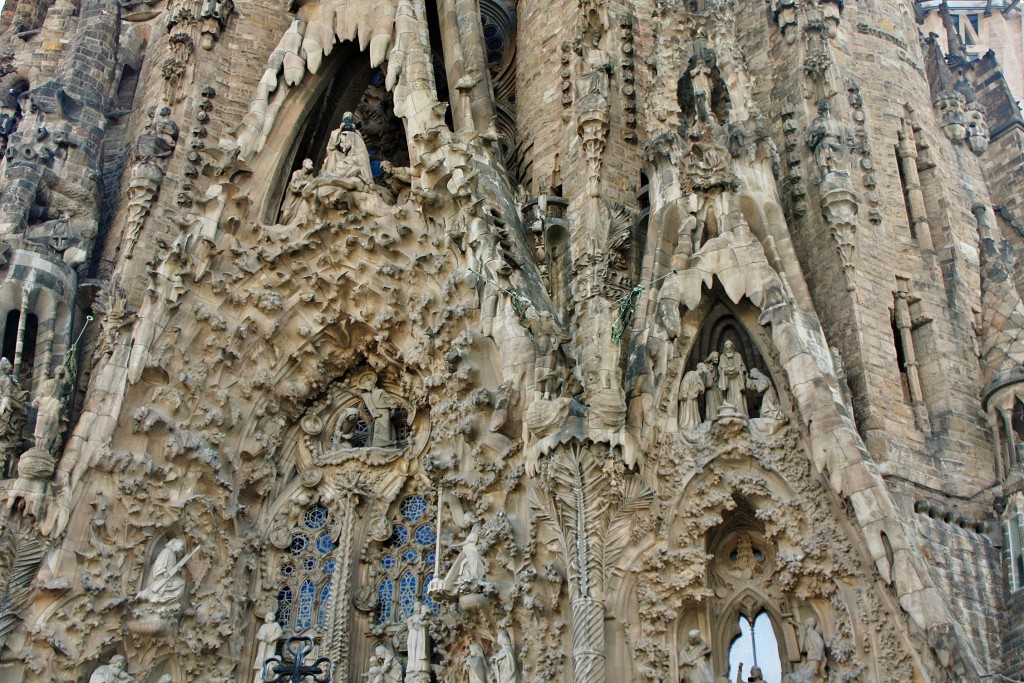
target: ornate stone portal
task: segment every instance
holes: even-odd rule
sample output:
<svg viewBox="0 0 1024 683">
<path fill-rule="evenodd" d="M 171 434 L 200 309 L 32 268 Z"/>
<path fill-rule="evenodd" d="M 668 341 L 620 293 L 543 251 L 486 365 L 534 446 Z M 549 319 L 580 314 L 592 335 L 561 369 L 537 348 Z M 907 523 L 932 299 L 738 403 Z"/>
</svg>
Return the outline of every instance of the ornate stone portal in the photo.
<svg viewBox="0 0 1024 683">
<path fill-rule="evenodd" d="M 1024 410 L 1024 306 L 994 204 L 993 164 L 1010 164 L 999 127 L 970 85 L 970 66 L 922 49 L 913 20 L 897 3 L 661 1 L 651 4 L 314 0 L 292 6 L 189 0 L 116 6 L 108 0 L 61 1 L 34 14 L 24 0 L 16 13 L 23 25 L 0 67 L 11 92 L 0 113 L 6 155 L 0 173 L 0 435 L 0 679 L 15 681 L 258 683 L 291 636 L 310 639 L 309 659 L 330 658 L 335 683 L 726 681 L 816 682 L 971 681 L 1017 666 L 1000 646 L 1000 559 L 993 514 L 1006 523 L 1007 553 L 1019 559 Z M 882 76 L 860 62 L 865 50 L 887 66 Z M 886 79 L 908 84 L 896 102 Z"/>
</svg>

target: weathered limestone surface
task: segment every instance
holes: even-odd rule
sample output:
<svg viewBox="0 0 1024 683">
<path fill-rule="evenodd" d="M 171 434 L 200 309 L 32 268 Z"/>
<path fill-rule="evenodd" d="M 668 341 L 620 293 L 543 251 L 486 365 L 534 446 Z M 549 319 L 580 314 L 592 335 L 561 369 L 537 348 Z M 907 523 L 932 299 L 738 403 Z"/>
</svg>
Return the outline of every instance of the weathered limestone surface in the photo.
<svg viewBox="0 0 1024 683">
<path fill-rule="evenodd" d="M 1024 275 L 1012 255 L 1024 242 L 1019 191 L 1023 121 L 1009 81 L 1020 55 L 974 60 L 950 9 L 834 0 L 552 2 L 491 0 L 313 0 L 288 6 L 254 0 L 20 1 L 4 8 L 0 54 L 0 454 L 0 677 L 5 681 L 262 683 L 295 652 L 333 665 L 322 681 L 518 683 L 522 681 L 850 682 L 1018 680 L 1024 673 L 1020 597 L 1024 583 Z"/>
</svg>

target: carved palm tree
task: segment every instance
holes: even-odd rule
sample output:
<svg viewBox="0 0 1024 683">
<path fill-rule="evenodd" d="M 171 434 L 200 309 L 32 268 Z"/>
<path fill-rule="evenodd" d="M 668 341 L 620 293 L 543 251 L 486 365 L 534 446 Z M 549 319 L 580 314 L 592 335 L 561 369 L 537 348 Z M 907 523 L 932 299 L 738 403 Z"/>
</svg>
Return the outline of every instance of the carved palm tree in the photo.
<svg viewBox="0 0 1024 683">
<path fill-rule="evenodd" d="M 573 683 L 599 683 L 605 680 L 604 611 L 605 590 L 628 542 L 634 514 L 651 506 L 654 493 L 640 478 L 630 475 L 615 487 L 602 468 L 604 460 L 597 457 L 584 444 L 574 443 L 556 450 L 543 475 L 541 484 L 530 489 L 530 504 L 537 519 L 545 523 L 556 536 L 565 556 L 569 583 L 573 618 Z"/>
</svg>

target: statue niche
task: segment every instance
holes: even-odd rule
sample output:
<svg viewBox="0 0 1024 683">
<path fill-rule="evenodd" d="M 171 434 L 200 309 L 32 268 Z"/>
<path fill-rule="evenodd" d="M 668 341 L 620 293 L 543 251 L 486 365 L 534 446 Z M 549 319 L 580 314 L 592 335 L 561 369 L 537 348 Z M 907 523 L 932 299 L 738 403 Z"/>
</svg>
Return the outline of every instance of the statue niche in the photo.
<svg viewBox="0 0 1024 683">
<path fill-rule="evenodd" d="M 349 460 L 359 460 L 372 465 L 384 464 L 396 458 L 410 442 L 412 421 L 408 404 L 387 390 L 376 372 L 366 369 L 330 386 L 323 398 L 309 408 L 301 423 L 302 428 L 306 435 L 306 444 L 316 464 L 340 464 Z"/>
<path fill-rule="evenodd" d="M 706 320 L 696 341 L 690 352 L 688 362 L 679 382 L 677 418 L 680 433 L 686 435 L 709 429 L 712 423 L 723 420 L 747 421 L 752 430 L 762 435 L 770 435 L 779 429 L 787 420 L 765 361 L 745 330 L 723 307 L 718 307 Z"/>
</svg>

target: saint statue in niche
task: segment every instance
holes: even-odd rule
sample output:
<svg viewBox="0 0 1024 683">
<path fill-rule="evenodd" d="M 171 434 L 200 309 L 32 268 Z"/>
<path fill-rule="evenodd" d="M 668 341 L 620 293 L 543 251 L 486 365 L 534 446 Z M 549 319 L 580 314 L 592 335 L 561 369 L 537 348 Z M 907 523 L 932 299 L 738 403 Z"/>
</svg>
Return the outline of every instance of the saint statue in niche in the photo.
<svg viewBox="0 0 1024 683">
<path fill-rule="evenodd" d="M 471 642 L 469 648 L 469 653 L 466 658 L 465 663 L 465 667 L 469 683 L 490 683 L 490 674 L 487 663 L 487 660 L 482 648 L 477 642 Z"/>
<path fill-rule="evenodd" d="M 186 547 L 183 539 L 177 538 L 171 540 L 166 544 L 157 557 L 152 567 L 150 581 L 138 594 L 139 600 L 158 605 L 168 605 L 176 602 L 184 592 L 186 582 L 178 574 L 184 563 L 191 555 L 179 562 L 176 555 Z"/>
<path fill-rule="evenodd" d="M 687 641 L 679 653 L 679 666 L 681 678 L 681 683 L 715 683 L 715 678 L 711 668 L 710 659 L 712 652 L 711 648 L 701 635 L 699 629 L 694 629 L 688 632 Z"/>
<path fill-rule="evenodd" d="M 495 683 L 519 683 L 519 677 L 518 666 L 510 635 L 507 630 L 503 629 L 498 632 L 497 640 L 498 649 L 491 659 L 492 671 Z"/>
<path fill-rule="evenodd" d="M 449 592 L 464 592 L 474 587 L 485 576 L 487 569 L 487 564 L 478 547 L 479 539 L 479 525 L 474 524 L 469 534 L 463 542 L 458 556 L 446 576 L 442 585 L 442 589 Z"/>
<path fill-rule="evenodd" d="M 380 448 L 390 448 L 395 446 L 397 442 L 397 437 L 391 415 L 391 411 L 398 408 L 397 402 L 383 389 L 377 386 L 378 380 L 376 373 L 369 371 L 358 377 L 356 385 L 361 392 L 360 395 L 372 420 L 366 446 Z"/>
<path fill-rule="evenodd" d="M 258 642 L 257 655 L 252 667 L 255 672 L 254 683 L 261 683 L 265 680 L 263 674 L 263 668 L 264 662 L 275 654 L 276 645 L 283 635 L 283 628 L 276 621 L 276 614 L 269 610 L 265 615 L 264 623 L 258 631 L 256 637 Z"/>
<path fill-rule="evenodd" d="M 366 675 L 367 683 L 402 683 L 402 673 L 401 666 L 390 647 L 386 643 L 378 642 L 370 658 L 370 667 Z"/>
<path fill-rule="evenodd" d="M 736 351 L 734 343 L 730 340 L 725 340 L 719 357 L 718 374 L 718 387 L 722 393 L 723 403 L 718 414 L 725 414 L 727 404 L 731 413 L 747 417 L 748 411 L 744 394 L 746 387 L 746 367 L 742 356 Z"/>
<path fill-rule="evenodd" d="M 126 665 L 126 660 L 124 656 L 118 654 L 111 657 L 108 663 L 101 665 L 94 670 L 89 679 L 89 683 L 116 683 L 124 681 L 131 681 L 132 677 L 125 671 Z"/>
<path fill-rule="evenodd" d="M 430 655 L 429 636 L 427 631 L 429 608 L 418 601 L 413 609 L 413 613 L 407 618 L 408 635 L 407 642 L 408 661 L 405 680 L 407 683 L 429 680 L 430 670 Z"/>
</svg>

